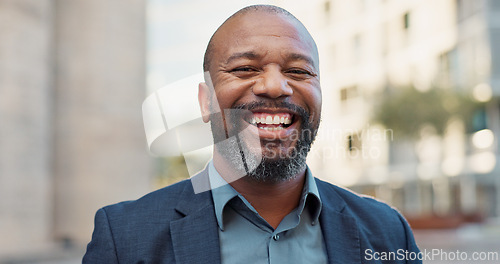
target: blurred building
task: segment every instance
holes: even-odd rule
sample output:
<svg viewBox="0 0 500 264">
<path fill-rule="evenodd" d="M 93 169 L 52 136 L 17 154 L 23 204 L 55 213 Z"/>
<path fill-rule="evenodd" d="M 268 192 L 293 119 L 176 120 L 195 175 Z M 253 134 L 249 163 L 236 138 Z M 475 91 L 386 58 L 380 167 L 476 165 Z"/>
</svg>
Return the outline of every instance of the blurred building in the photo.
<svg viewBox="0 0 500 264">
<path fill-rule="evenodd" d="M 361 0 L 348 1 L 332 0 L 313 0 L 306 4 L 297 0 L 275 0 L 269 2 L 285 8 L 298 17 L 311 32 L 319 47 L 321 60 L 321 77 L 323 92 L 323 120 L 319 134 L 308 161 L 315 174 L 321 178 L 385 200 L 402 210 L 409 217 L 445 217 L 478 219 L 500 215 L 499 137 L 500 51 L 494 43 L 498 43 L 496 14 L 500 8 L 495 0 L 441 0 L 437 1 Z M 197 0 L 178 2 L 156 0 L 151 2 L 157 4 L 151 12 L 155 29 L 149 35 L 161 39 L 150 42 L 151 58 L 148 78 L 149 88 L 153 90 L 165 84 L 197 73 L 203 50 L 211 34 L 225 18 L 241 7 L 256 3 L 252 1 L 224 4 L 226 11 Z M 419 136 L 415 138 L 375 122 L 373 115 L 377 108 L 378 98 L 383 98 L 392 91 L 412 87 L 419 91 L 446 90 L 471 98 L 482 104 L 481 109 L 475 110 L 470 119 L 452 118 L 446 121 L 445 130 L 440 132 L 431 126 L 423 126 L 416 132 Z M 450 97 L 445 107 L 464 108 Z M 204 18 L 203 13 L 211 13 L 210 20 Z M 162 40 L 162 36 L 176 36 Z"/>
<path fill-rule="evenodd" d="M 82 248 L 89 242 L 93 227 L 93 217 L 97 209 L 110 203 L 137 198 L 151 189 L 151 166 L 144 137 L 141 113 L 141 105 L 145 95 L 145 0 L 0 0 L 0 262 L 17 263 L 42 256 L 53 257 L 59 247 Z"/>
<path fill-rule="evenodd" d="M 280 0 L 276 3 L 296 15 L 310 30 L 318 43 L 321 60 L 321 78 L 324 98 L 323 119 L 320 135 L 309 158 L 315 174 L 325 179 L 380 198 L 396 206 L 410 218 L 456 219 L 454 224 L 464 221 L 500 216 L 500 172 L 499 147 L 500 127 L 500 2 L 493 0 L 430 0 L 410 1 L 388 0 L 357 0 L 353 1 L 327 0 L 309 1 L 306 6 L 302 1 Z M 474 100 L 483 105 L 475 111 L 471 120 L 449 119 L 444 133 L 437 133 L 433 127 L 422 127 L 416 140 L 372 121 L 377 98 L 404 87 L 412 87 L 421 92 L 437 89 L 449 90 Z M 394 111 L 395 116 L 401 111 Z"/>
</svg>

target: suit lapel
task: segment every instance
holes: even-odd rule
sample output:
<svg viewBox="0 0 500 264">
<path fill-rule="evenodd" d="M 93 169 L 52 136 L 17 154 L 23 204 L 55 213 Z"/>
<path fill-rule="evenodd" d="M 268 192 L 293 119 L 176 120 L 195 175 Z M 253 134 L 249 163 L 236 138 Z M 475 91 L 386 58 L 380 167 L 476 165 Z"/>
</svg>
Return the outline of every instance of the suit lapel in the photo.
<svg viewBox="0 0 500 264">
<path fill-rule="evenodd" d="M 355 219 L 351 216 L 343 212 L 345 207 L 345 202 L 336 192 L 331 186 L 323 182 L 317 180 L 319 190 L 323 206 L 320 217 L 320 222 L 328 256 L 328 263 L 333 264 L 340 264 L 361 263 L 361 254 L 359 232 L 359 228 Z"/>
<path fill-rule="evenodd" d="M 172 242 L 176 263 L 221 263 L 218 230 L 211 194 L 211 190 L 195 194 L 192 186 L 190 182 L 186 187 L 180 197 L 180 201 L 176 208 L 179 213 L 185 217 L 171 222 L 170 226 Z M 193 177 L 190 181 L 199 181 L 201 182 L 208 181 L 208 174 L 206 169 L 199 174 Z"/>
</svg>

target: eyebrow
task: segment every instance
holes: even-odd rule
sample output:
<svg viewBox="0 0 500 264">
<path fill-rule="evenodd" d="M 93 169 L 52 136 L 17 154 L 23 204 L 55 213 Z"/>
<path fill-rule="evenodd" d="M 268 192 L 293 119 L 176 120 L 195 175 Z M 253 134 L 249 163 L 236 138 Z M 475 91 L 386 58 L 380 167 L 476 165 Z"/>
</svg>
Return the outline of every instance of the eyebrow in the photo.
<svg viewBox="0 0 500 264">
<path fill-rule="evenodd" d="M 301 60 L 306 62 L 315 68 L 315 64 L 313 59 L 309 56 L 303 54 L 297 53 L 290 53 L 292 54 L 288 54 L 286 58 L 286 61 L 294 61 Z"/>
<path fill-rule="evenodd" d="M 253 51 L 248 51 L 244 52 L 239 52 L 232 55 L 227 59 L 226 64 L 228 64 L 235 60 L 240 59 L 246 59 L 253 60 L 257 59 L 261 56 L 259 55 Z M 303 54 L 297 53 L 291 53 L 287 55 L 285 60 L 288 61 L 294 61 L 301 60 L 306 62 L 315 68 L 315 64 L 313 59 L 309 56 Z"/>
<path fill-rule="evenodd" d="M 255 53 L 256 52 L 250 51 L 246 51 L 248 52 L 242 52 L 236 53 L 232 55 L 227 59 L 226 64 L 228 64 L 233 61 L 235 60 L 244 58 L 245 59 L 254 60 L 258 58 L 260 56 Z"/>
</svg>

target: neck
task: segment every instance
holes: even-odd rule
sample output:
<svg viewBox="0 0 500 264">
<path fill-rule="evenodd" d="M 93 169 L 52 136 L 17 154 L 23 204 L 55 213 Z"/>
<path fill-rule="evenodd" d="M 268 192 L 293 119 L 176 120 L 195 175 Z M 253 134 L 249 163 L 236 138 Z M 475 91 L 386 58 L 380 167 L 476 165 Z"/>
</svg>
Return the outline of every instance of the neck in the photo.
<svg viewBox="0 0 500 264">
<path fill-rule="evenodd" d="M 276 229 L 282 219 L 298 206 L 304 185 L 305 181 L 305 169 L 301 172 L 293 177 L 289 180 L 278 182 L 263 182 L 254 180 L 247 176 L 241 177 L 233 177 L 239 172 L 235 172 L 225 159 L 217 155 L 214 155 L 214 166 L 222 177 L 256 209 L 260 216 L 264 218 L 272 227 Z"/>
</svg>

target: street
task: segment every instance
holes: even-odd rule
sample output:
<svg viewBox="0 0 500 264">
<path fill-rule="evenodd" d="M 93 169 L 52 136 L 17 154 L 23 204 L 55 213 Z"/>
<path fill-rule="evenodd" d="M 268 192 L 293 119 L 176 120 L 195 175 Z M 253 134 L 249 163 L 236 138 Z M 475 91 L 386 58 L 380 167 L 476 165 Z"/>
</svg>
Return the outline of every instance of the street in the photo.
<svg viewBox="0 0 500 264">
<path fill-rule="evenodd" d="M 440 264 L 448 263 L 481 264 L 500 263 L 500 225 L 498 220 L 488 222 L 484 224 L 473 224 L 461 227 L 457 229 L 441 230 L 414 230 L 415 238 L 420 249 L 424 254 L 424 263 Z"/>
</svg>

